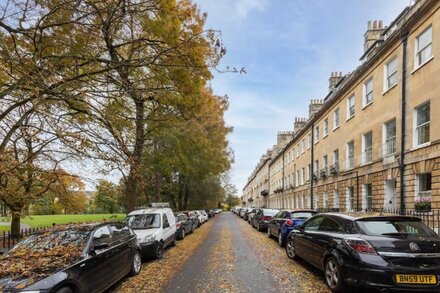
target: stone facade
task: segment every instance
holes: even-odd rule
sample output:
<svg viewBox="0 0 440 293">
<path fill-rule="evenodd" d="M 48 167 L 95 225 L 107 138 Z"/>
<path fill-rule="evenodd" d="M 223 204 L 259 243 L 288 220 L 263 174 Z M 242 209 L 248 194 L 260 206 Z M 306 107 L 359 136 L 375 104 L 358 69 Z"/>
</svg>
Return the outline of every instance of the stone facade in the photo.
<svg viewBox="0 0 440 293">
<path fill-rule="evenodd" d="M 397 209 L 403 207 L 412 210 L 419 199 L 431 200 L 432 209 L 440 209 L 440 115 L 440 15 L 440 2 L 435 0 L 418 0 L 413 6 L 406 9 L 390 26 L 383 28 L 381 21 L 370 23 L 365 38 L 365 50 L 361 65 L 354 71 L 343 76 L 339 73 L 332 73 L 329 82 L 330 92 L 324 100 L 312 100 L 308 119 L 296 118 L 294 131 L 289 140 L 277 145 L 266 159 L 260 162 L 243 190 L 243 202 L 247 206 L 297 209 L 301 208 L 353 210 L 358 209 Z M 256 191 L 263 189 L 268 192 L 263 201 L 253 202 L 249 198 L 256 198 Z M 401 190 L 403 186 L 403 201 L 401 204 Z M 257 178 L 265 178 L 264 185 Z"/>
</svg>

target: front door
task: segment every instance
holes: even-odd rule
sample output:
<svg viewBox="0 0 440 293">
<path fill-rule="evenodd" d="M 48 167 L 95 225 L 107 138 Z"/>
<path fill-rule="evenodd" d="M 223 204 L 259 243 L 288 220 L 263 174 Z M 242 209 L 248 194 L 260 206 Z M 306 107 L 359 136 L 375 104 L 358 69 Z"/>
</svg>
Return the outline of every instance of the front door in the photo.
<svg viewBox="0 0 440 293">
<path fill-rule="evenodd" d="M 385 183 L 385 188 L 384 205 L 384 209 L 386 209 L 391 210 L 396 209 L 396 180 L 394 179 L 390 179 L 392 180 L 386 180 Z"/>
</svg>

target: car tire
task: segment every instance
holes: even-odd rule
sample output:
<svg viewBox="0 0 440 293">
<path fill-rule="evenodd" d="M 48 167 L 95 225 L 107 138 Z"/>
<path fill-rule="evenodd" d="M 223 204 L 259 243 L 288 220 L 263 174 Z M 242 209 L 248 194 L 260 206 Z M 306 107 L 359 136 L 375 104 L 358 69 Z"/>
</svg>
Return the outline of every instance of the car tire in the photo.
<svg viewBox="0 0 440 293">
<path fill-rule="evenodd" d="M 284 247 L 285 244 L 284 241 L 282 234 L 282 233 L 283 232 L 279 231 L 278 238 L 278 243 L 280 247 Z"/>
<path fill-rule="evenodd" d="M 346 292 L 348 288 L 347 287 L 342 277 L 341 270 L 339 264 L 335 258 L 334 257 L 330 257 L 325 261 L 324 272 L 324 278 L 327 285 L 331 292 L 337 293 Z"/>
<path fill-rule="evenodd" d="M 185 230 L 183 227 L 181 234 L 181 240 L 183 240 L 185 238 L 186 234 L 185 235 Z"/>
<path fill-rule="evenodd" d="M 285 246 L 286 248 L 286 253 L 288 257 L 289 258 L 293 260 L 298 258 L 295 251 L 294 242 L 293 238 L 288 238 L 288 239 Z"/>
<path fill-rule="evenodd" d="M 72 288 L 68 287 L 63 287 L 55 291 L 55 293 L 73 293 L 73 292 Z"/>
<path fill-rule="evenodd" d="M 157 259 L 161 259 L 163 257 L 164 253 L 164 246 L 162 242 L 160 242 L 157 247 L 155 253 L 155 258 Z"/>
<path fill-rule="evenodd" d="M 141 255 L 139 251 L 136 251 L 134 255 L 133 256 L 133 260 L 130 273 L 129 275 L 132 276 L 138 275 L 140 272 L 141 271 L 142 259 Z"/>
</svg>

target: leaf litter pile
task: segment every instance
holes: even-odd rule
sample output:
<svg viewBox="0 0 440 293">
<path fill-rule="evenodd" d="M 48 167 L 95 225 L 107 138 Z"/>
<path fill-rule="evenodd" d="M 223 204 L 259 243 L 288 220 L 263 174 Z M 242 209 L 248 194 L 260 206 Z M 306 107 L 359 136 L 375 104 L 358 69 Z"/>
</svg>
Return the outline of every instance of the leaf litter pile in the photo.
<svg viewBox="0 0 440 293">
<path fill-rule="evenodd" d="M 64 225 L 49 229 L 44 230 L 30 236 L 18 244 L 5 255 L 0 257 L 0 281 L 11 280 L 9 281 L 25 280 L 20 286 L 24 287 L 44 278 L 72 264 L 81 259 L 83 252 L 85 242 L 91 230 L 90 225 L 84 225 L 73 224 L 69 225 Z M 0 291 L 2 290 L 2 286 L 0 282 Z"/>
<path fill-rule="evenodd" d="M 241 220 L 239 222 L 239 226 L 243 236 L 248 238 L 252 241 L 249 241 L 251 248 L 255 251 L 257 255 L 277 282 L 279 292 L 330 292 L 327 288 L 324 282 L 323 277 L 321 272 L 302 261 L 291 261 L 286 255 L 285 250 L 278 245 L 277 241 L 268 238 L 266 233 L 262 233 L 258 232 L 245 222 Z"/>
<path fill-rule="evenodd" d="M 149 293 L 162 292 L 163 287 L 171 280 L 184 264 L 189 259 L 202 243 L 204 243 L 214 221 L 210 221 L 186 237 L 183 241 L 178 241 L 176 246 L 166 250 L 163 258 L 159 260 L 149 261 L 143 263 L 141 272 L 136 277 L 125 278 L 122 282 L 117 284 L 110 289 L 109 292 L 147 292 Z"/>
</svg>

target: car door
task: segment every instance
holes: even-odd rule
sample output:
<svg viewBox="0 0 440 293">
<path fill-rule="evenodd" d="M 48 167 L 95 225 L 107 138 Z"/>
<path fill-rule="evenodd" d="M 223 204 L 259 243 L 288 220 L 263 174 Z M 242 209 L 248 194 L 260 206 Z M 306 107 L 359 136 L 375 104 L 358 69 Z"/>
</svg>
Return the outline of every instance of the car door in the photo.
<svg viewBox="0 0 440 293">
<path fill-rule="evenodd" d="M 114 273 L 114 261 L 111 244 L 112 240 L 111 237 L 111 233 L 108 226 L 100 226 L 92 233 L 92 237 L 86 261 L 82 264 L 80 266 L 81 271 L 77 281 L 86 288 L 85 292 L 100 292 L 105 289 L 106 289 Z M 98 248 L 104 245 L 108 247 Z"/>
<path fill-rule="evenodd" d="M 272 231 L 274 235 L 278 236 L 280 230 L 282 225 L 285 221 L 285 219 L 287 215 L 287 211 L 282 211 L 276 215 L 278 216 L 273 220 L 275 220 L 274 223 L 273 229 Z"/>
<path fill-rule="evenodd" d="M 171 234 L 175 233 L 175 228 L 174 231 L 173 231 L 168 218 L 167 213 L 164 213 L 162 216 L 162 223 L 163 237 L 165 244 L 165 246 L 168 246 L 173 240 L 175 236 Z"/>
<path fill-rule="evenodd" d="M 274 215 L 274 216 L 270 221 L 268 225 L 268 229 L 269 229 L 271 234 L 273 235 L 275 235 L 273 234 L 278 232 L 274 232 L 278 229 L 278 221 L 279 217 L 281 217 L 284 212 L 282 211 L 281 211 Z"/>
<path fill-rule="evenodd" d="M 337 221 L 330 217 L 327 216 L 323 218 L 318 229 L 318 232 L 314 233 L 311 240 L 313 244 L 311 247 L 313 256 L 314 256 L 313 261 L 315 266 L 319 267 L 323 265 L 323 257 L 327 250 L 329 250 L 337 245 L 336 242 L 341 238 L 341 234 L 345 233 L 344 229 Z"/>
<path fill-rule="evenodd" d="M 109 225 L 112 235 L 112 248 L 114 251 L 115 258 L 114 262 L 117 267 L 117 271 L 119 271 L 120 277 L 124 276 L 130 271 L 132 262 L 132 251 L 128 240 L 131 236 L 131 234 L 128 227 L 120 223 L 114 223 Z"/>
<path fill-rule="evenodd" d="M 312 240 L 313 234 L 317 232 L 319 228 L 320 223 L 322 222 L 323 218 L 322 216 L 315 216 L 310 219 L 303 224 L 299 230 L 295 232 L 295 236 L 294 240 L 295 250 L 298 255 L 308 262 L 314 264 L 313 255 L 314 249 L 310 246 L 313 245 Z"/>
</svg>

